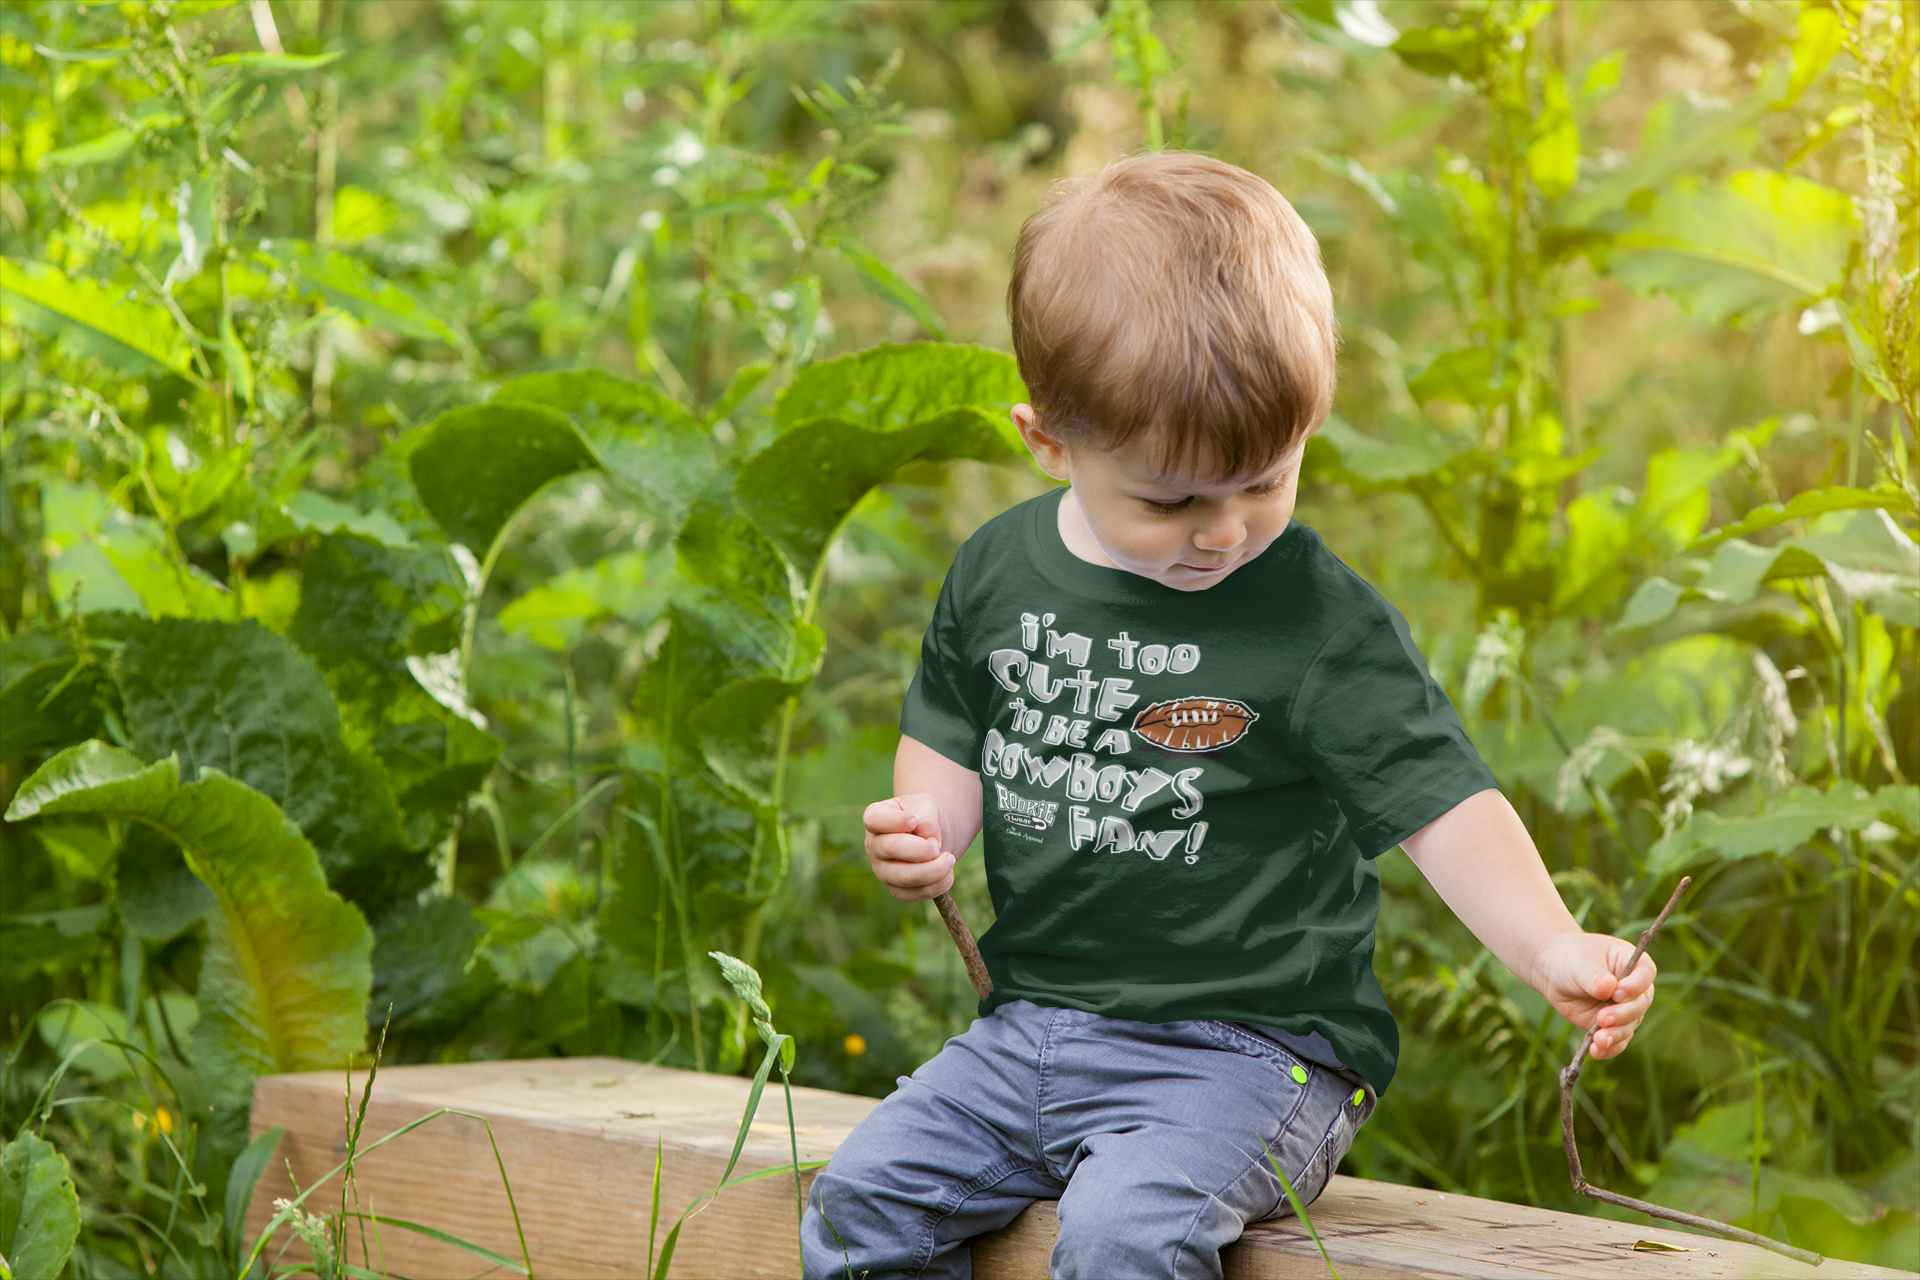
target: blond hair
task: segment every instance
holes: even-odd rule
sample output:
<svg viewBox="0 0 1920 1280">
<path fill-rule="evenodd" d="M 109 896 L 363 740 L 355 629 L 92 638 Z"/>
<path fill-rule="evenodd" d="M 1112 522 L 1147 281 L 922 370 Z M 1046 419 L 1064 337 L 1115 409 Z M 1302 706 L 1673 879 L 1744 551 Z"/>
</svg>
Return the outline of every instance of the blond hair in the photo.
<svg viewBox="0 0 1920 1280">
<path fill-rule="evenodd" d="M 1058 183 L 1018 235 L 1008 301 L 1014 350 L 1043 428 L 1109 450 L 1146 433 L 1160 465 L 1232 477 L 1259 473 L 1317 426 L 1330 410 L 1336 377 L 1333 302 L 1316 241 L 1297 213 L 1271 185 L 1247 171 L 1204 155 L 1165 151 L 1123 158 L 1093 176 Z"/>
</svg>

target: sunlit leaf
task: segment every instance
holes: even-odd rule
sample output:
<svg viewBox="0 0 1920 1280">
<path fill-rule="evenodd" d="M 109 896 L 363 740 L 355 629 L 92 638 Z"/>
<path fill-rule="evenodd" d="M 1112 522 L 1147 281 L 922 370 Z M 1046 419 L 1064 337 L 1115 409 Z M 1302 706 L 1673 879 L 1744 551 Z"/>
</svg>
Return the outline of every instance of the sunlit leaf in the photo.
<svg viewBox="0 0 1920 1280">
<path fill-rule="evenodd" d="M 201 1017 L 194 1030 L 194 1070 L 212 1107 L 216 1141 L 235 1151 L 245 1140 L 244 1118 L 255 1077 L 276 1072 L 341 1068 L 364 1045 L 371 934 L 359 913 L 327 888 L 317 855 L 270 799 L 220 772 L 204 768 L 195 782 L 182 783 L 173 757 L 146 766 L 133 754 L 95 741 L 60 752 L 23 783 L 5 816 L 12 822 L 38 815 L 105 814 L 153 824 L 179 843 L 194 873 L 212 888 L 219 908 L 212 914 L 197 983 Z"/>
<path fill-rule="evenodd" d="M 252 51 L 219 55 L 209 61 L 208 66 L 238 66 L 245 69 L 263 72 L 294 72 L 315 69 L 329 65 L 343 56 L 341 51 L 333 51 L 320 54 L 306 55 Z"/>
<path fill-rule="evenodd" d="M 1703 534 L 1685 548 L 1688 553 L 1715 546 L 1729 538 L 1740 537 L 1793 520 L 1849 509 L 1877 508 L 1900 512 L 1911 512 L 1912 504 L 1904 492 L 1893 488 L 1865 490 L 1837 486 L 1806 491 L 1783 503 L 1769 504 L 1753 509 L 1738 521 Z"/>
<path fill-rule="evenodd" d="M 508 604 L 497 617 L 501 626 L 510 632 L 523 633 L 545 647 L 563 651 L 581 638 L 586 629 L 605 618 L 618 617 L 642 631 L 659 618 L 672 590 L 673 555 L 669 553 L 623 552 L 558 575 Z"/>
<path fill-rule="evenodd" d="M 1751 169 L 1710 188 L 1685 178 L 1661 193 L 1647 213 L 1636 218 L 1615 239 L 1607 259 L 1609 271 L 1642 294 L 1660 291 L 1669 294 L 1689 313 L 1711 321 L 1737 319 L 1757 311 L 1820 296 L 1839 282 L 1858 223 L 1851 199 L 1844 194 L 1804 178 Z"/>
<path fill-rule="evenodd" d="M 1798 12 L 1799 26 L 1792 48 L 1793 74 L 1781 99 L 1772 105 L 1777 111 L 1795 103 L 1832 60 L 1844 44 L 1845 32 L 1838 15 L 1831 9 L 1822 5 L 1802 5 Z"/>
<path fill-rule="evenodd" d="M 815 418 L 838 417 L 877 432 L 897 430 L 959 406 L 970 406 L 1001 419 L 1029 396 L 1013 356 L 986 348 L 959 344 L 882 344 L 855 354 L 806 367 L 777 398 L 774 413 L 776 424 L 785 431 Z M 1002 431 L 1010 449 L 1023 448 L 1010 424 Z"/>
<path fill-rule="evenodd" d="M 1408 390 L 1415 400 L 1423 404 L 1437 399 L 1473 406 L 1484 406 L 1497 403 L 1507 391 L 1504 381 L 1494 378 L 1494 359 L 1492 351 L 1485 347 L 1476 346 L 1444 353 L 1434 359 L 1423 372 L 1408 381 Z"/>
<path fill-rule="evenodd" d="M 321 250 L 303 241 L 284 239 L 260 242 L 264 262 L 289 272 L 296 292 L 332 306 L 367 325 L 409 337 L 438 340 L 460 346 L 461 336 L 409 291 L 376 275 L 358 260 L 337 250 Z"/>
<path fill-rule="evenodd" d="M 1859 830 L 1914 803 L 1912 787 L 1884 787 L 1874 794 L 1854 783 L 1841 783 L 1826 791 L 1800 786 L 1777 798 L 1760 813 L 1727 817 L 1708 809 L 1697 809 L 1686 823 L 1648 852 L 1647 874 L 1659 876 L 1681 868 L 1709 853 L 1723 859 L 1743 859 L 1769 853 L 1786 855 L 1827 828 L 1837 827 L 1844 831 Z"/>
<path fill-rule="evenodd" d="M 73 341 L 78 349 L 128 373 L 149 373 L 160 369 L 186 373 L 190 354 L 176 322 L 166 311 L 90 280 L 69 278 L 50 265 L 0 257 L 0 319 L 48 336 Z"/>
<path fill-rule="evenodd" d="M 1571 188 L 1577 180 L 1580 166 L 1580 139 L 1562 75 L 1556 70 L 1543 76 L 1543 101 L 1526 154 L 1529 173 L 1537 187 L 1549 199 L 1557 198 Z"/>
</svg>

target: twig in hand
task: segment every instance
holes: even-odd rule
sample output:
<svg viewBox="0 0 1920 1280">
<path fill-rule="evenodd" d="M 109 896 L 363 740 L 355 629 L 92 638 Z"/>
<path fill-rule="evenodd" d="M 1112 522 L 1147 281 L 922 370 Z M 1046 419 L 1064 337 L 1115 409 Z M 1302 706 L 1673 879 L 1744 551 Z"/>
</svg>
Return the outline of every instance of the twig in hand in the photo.
<svg viewBox="0 0 1920 1280">
<path fill-rule="evenodd" d="M 994 988 L 974 937 L 949 893 L 941 893 L 933 900 L 962 956 L 970 982 L 979 998 L 984 999 L 991 995 Z"/>
<path fill-rule="evenodd" d="M 1792 1246 L 1759 1234 L 1699 1216 L 1660 1206 L 1593 1186 L 1584 1176 L 1576 1142 L 1573 1111 L 1575 1087 L 1598 1030 L 1598 1013 L 1593 1026 L 1587 1030 L 1569 1064 L 1560 1072 L 1562 1133 L 1572 1184 L 1578 1194 L 1736 1241 L 1755 1245 L 1816 1267 L 1824 1260 L 1820 1254 Z M 1690 885 L 1690 877 L 1683 877 L 1662 912 L 1641 936 L 1635 950 L 1617 976 L 1622 979 L 1633 972 L 1647 948 Z"/>
</svg>

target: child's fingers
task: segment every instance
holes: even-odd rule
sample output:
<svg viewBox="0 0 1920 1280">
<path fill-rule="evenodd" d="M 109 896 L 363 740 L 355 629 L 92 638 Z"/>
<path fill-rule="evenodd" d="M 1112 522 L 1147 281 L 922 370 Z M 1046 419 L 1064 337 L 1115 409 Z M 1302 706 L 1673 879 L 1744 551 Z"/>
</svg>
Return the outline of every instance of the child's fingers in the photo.
<svg viewBox="0 0 1920 1280">
<path fill-rule="evenodd" d="M 888 863 L 881 878 L 895 898 L 904 901 L 914 901 L 933 897 L 951 883 L 953 876 L 954 856 L 950 853 L 943 853 L 923 863 Z"/>
<path fill-rule="evenodd" d="M 1630 1042 L 1634 1028 L 1625 1028 L 1603 1031 L 1597 1034 L 1590 1050 L 1590 1057 L 1597 1059 L 1611 1058 L 1624 1051 Z"/>
<path fill-rule="evenodd" d="M 868 832 L 877 835 L 913 831 L 917 823 L 917 818 L 894 798 L 871 803 L 863 813 L 863 825 Z"/>
<path fill-rule="evenodd" d="M 940 852 L 935 841 L 917 835 L 905 834 L 869 835 L 866 842 L 869 854 L 876 860 L 898 863 L 916 864 L 929 861 Z"/>
<path fill-rule="evenodd" d="M 1642 994 L 1651 990 L 1657 973 L 1657 967 L 1650 955 L 1642 954 L 1633 972 L 1618 981 L 1610 998 L 1618 1004 L 1638 999 Z"/>
</svg>

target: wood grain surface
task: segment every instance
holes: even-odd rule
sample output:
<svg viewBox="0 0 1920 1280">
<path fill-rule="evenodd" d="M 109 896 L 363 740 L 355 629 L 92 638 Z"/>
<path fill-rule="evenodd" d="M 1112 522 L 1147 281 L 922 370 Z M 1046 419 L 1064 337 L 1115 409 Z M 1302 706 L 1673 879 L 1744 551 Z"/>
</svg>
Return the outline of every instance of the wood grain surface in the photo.
<svg viewBox="0 0 1920 1280">
<path fill-rule="evenodd" d="M 473 1113 L 490 1123 L 511 1180 L 536 1275 L 543 1280 L 592 1280 L 645 1274 L 655 1141 L 662 1151 L 661 1235 L 685 1206 L 720 1179 L 749 1093 L 750 1081 L 603 1058 L 386 1067 L 377 1076 L 360 1146 L 442 1107 Z M 1659 1229 L 1339 1176 L 1310 1210 L 1342 1277 L 1409 1276 L 1863 1277 L 1910 1274 L 1830 1260 L 1816 1270 L 1755 1248 Z M 433 1226 L 517 1259 L 520 1247 L 484 1125 L 464 1115 L 443 1115 L 356 1163 L 361 1210 Z M 670 1274 L 682 1278 L 798 1277 L 793 1182 L 775 1176 L 728 1190 L 684 1227 Z M 275 1198 L 292 1195 L 288 1164 L 300 1187 L 310 1186 L 344 1158 L 346 1074 L 310 1073 L 262 1078 L 254 1091 L 253 1132 L 281 1125 L 287 1133 L 248 1214 L 250 1237 L 266 1224 Z M 1057 1229 L 1053 1202 L 1040 1201 L 1007 1228 L 976 1240 L 973 1253 L 976 1280 L 1043 1280 Z M 1227 1280 L 1327 1275 L 1318 1253 L 1295 1219 L 1254 1224 L 1221 1255 Z M 451 1246 L 389 1227 L 367 1237 L 372 1266 L 417 1280 L 509 1274 Z M 877 1100 L 797 1087 L 793 1098 L 801 1161 L 827 1158 Z M 765 1092 L 734 1175 L 789 1161 L 785 1103 L 776 1083 Z M 337 1177 L 307 1203 L 319 1213 L 341 1207 Z M 1658 1240 L 1694 1250 L 1675 1254 L 1635 1252 L 1637 1240 Z M 350 1260 L 362 1263 L 356 1231 Z"/>
</svg>

